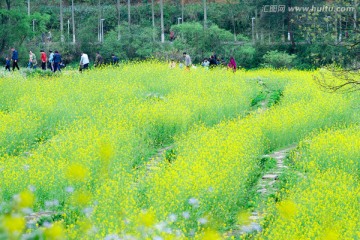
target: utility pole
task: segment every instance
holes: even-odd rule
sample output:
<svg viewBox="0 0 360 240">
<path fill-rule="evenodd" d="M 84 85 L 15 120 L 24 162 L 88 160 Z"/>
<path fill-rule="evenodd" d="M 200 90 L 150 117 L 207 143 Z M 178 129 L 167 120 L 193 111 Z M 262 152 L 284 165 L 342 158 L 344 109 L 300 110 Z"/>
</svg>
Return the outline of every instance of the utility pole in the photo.
<svg viewBox="0 0 360 240">
<path fill-rule="evenodd" d="M 208 28 L 207 27 L 207 11 L 206 0 L 203 0 L 204 14 L 204 29 Z"/>
<path fill-rule="evenodd" d="M 254 45 L 255 43 L 255 24 L 254 23 L 255 17 L 252 17 L 252 41 Z"/>
<path fill-rule="evenodd" d="M 130 30 L 131 20 L 131 4 L 130 0 L 128 0 L 128 26 Z"/>
<path fill-rule="evenodd" d="M 101 0 L 98 0 L 98 11 L 99 9 L 98 16 L 99 23 L 98 26 L 98 40 L 100 43 L 102 38 L 101 35 L 101 21 L 102 17 L 101 4 Z"/>
<path fill-rule="evenodd" d="M 27 0 L 28 10 L 28 16 L 30 16 L 30 0 Z"/>
<path fill-rule="evenodd" d="M 67 31 L 68 35 L 68 42 L 70 38 L 70 20 L 69 18 L 67 22 L 68 26 L 68 33 Z"/>
<path fill-rule="evenodd" d="M 117 12 L 118 16 L 117 15 L 118 21 L 118 40 L 122 39 L 121 38 L 120 25 L 121 22 L 119 21 L 121 20 L 120 17 L 120 12 L 121 14 L 120 7 L 120 0 L 117 0 L 117 6 L 116 4 L 117 8 Z"/>
<path fill-rule="evenodd" d="M 60 0 L 60 26 L 61 38 L 61 42 L 64 42 L 64 36 L 63 29 L 64 31 L 63 26 L 63 12 L 62 8 L 63 10 L 62 4 L 62 0 Z"/>
<path fill-rule="evenodd" d="M 73 37 L 73 41 L 74 45 L 76 43 L 75 32 L 75 25 L 74 10 L 74 0 L 72 0 L 72 26 L 73 30 L 72 28 Z"/>
<path fill-rule="evenodd" d="M 358 1 L 356 0 L 354 0 L 354 16 L 353 14 L 354 18 L 354 30 L 357 29 L 357 13 Z"/>
<path fill-rule="evenodd" d="M 155 21 L 154 6 L 154 0 L 151 1 L 152 7 L 151 5 L 152 13 L 152 19 L 153 33 L 153 41 L 155 41 Z"/>
<path fill-rule="evenodd" d="M 100 19 L 100 42 L 103 43 L 104 41 L 104 20 L 106 19 Z"/>
<path fill-rule="evenodd" d="M 163 43 L 165 42 L 164 27 L 163 11 L 163 0 L 160 0 L 160 4 L 161 16 L 161 42 Z"/>
<path fill-rule="evenodd" d="M 340 14 L 339 21 L 339 35 L 338 42 L 341 43 L 342 39 L 342 19 Z"/>
<path fill-rule="evenodd" d="M 184 0 L 181 0 L 181 5 L 182 3 L 181 10 L 181 18 L 183 24 L 184 18 Z"/>
</svg>

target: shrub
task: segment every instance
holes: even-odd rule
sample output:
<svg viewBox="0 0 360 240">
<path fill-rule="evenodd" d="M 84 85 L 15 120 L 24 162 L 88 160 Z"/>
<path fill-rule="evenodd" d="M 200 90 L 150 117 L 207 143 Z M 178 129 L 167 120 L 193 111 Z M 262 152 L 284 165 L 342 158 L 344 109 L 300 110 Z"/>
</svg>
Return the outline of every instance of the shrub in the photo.
<svg viewBox="0 0 360 240">
<path fill-rule="evenodd" d="M 263 57 L 264 62 L 262 65 L 266 67 L 281 68 L 289 68 L 293 66 L 293 61 L 296 57 L 297 56 L 293 54 L 291 55 L 285 52 L 279 52 L 276 50 L 272 51 L 270 51 L 266 53 Z"/>
</svg>

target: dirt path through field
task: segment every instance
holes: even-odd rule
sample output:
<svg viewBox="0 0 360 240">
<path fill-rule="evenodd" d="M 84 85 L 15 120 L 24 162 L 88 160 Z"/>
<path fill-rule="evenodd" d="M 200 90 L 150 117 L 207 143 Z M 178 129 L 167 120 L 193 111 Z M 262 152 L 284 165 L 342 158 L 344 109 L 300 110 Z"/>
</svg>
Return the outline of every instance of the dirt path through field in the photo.
<svg viewBox="0 0 360 240">
<path fill-rule="evenodd" d="M 269 196 L 277 193 L 280 189 L 277 188 L 275 183 L 279 180 L 279 176 L 285 171 L 283 170 L 289 167 L 285 164 L 285 160 L 288 156 L 291 151 L 295 149 L 297 145 L 294 144 L 278 150 L 266 155 L 263 155 L 262 158 L 271 158 L 276 160 L 276 166 L 266 172 L 259 178 L 258 182 L 255 186 L 259 195 L 258 204 L 257 208 L 253 210 L 247 220 L 244 220 L 245 224 L 237 226 L 233 231 L 225 233 L 225 237 L 238 237 L 244 234 L 249 233 L 261 231 L 261 221 L 263 217 L 264 212 Z"/>
</svg>

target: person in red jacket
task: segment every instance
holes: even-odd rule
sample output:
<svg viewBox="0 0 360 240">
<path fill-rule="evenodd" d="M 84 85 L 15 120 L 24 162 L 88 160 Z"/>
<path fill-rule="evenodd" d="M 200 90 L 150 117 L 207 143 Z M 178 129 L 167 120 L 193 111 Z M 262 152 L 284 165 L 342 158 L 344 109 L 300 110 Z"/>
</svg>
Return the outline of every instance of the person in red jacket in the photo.
<svg viewBox="0 0 360 240">
<path fill-rule="evenodd" d="M 230 57 L 230 60 L 228 65 L 228 69 L 231 69 L 235 74 L 237 67 L 237 66 L 234 58 L 232 57 Z"/>
<path fill-rule="evenodd" d="M 46 70 L 47 57 L 46 53 L 42 50 L 40 51 L 41 55 L 41 65 L 43 70 Z"/>
</svg>

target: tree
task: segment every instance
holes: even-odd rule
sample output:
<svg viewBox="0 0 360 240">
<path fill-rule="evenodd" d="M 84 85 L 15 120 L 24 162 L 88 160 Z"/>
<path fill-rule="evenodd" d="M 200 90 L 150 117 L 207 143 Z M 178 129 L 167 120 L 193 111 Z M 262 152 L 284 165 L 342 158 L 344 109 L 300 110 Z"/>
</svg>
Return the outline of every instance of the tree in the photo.
<svg viewBox="0 0 360 240">
<path fill-rule="evenodd" d="M 178 33 L 173 45 L 177 50 L 181 52 L 185 51 L 190 53 L 194 61 L 201 61 L 204 57 L 208 57 L 213 53 L 210 51 L 214 51 L 218 53 L 224 53 L 226 52 L 225 48 L 228 47 L 221 43 L 224 41 L 232 41 L 233 37 L 232 33 L 223 29 L 220 29 L 217 25 L 213 24 L 204 31 L 203 26 L 199 22 L 191 23 L 185 22 L 184 24 L 176 25 L 172 26 L 171 30 Z"/>
<path fill-rule="evenodd" d="M 227 0 L 227 4 L 231 7 L 229 7 L 230 12 L 231 20 L 233 27 L 234 41 L 237 41 L 236 34 L 235 18 L 233 8 L 234 3 L 233 5 L 231 1 L 232 0 Z"/>
<path fill-rule="evenodd" d="M 0 8 L 0 53 L 4 53 L 9 54 L 8 50 L 12 47 L 16 47 L 17 49 L 22 51 L 21 47 L 23 43 L 27 40 L 31 40 L 35 37 L 40 35 L 46 30 L 46 26 L 49 22 L 50 16 L 46 14 L 41 14 L 35 11 L 29 16 L 25 7 L 24 6 L 24 2 L 20 1 L 15 1 L 6 0 L 5 3 L 6 8 Z M 35 31 L 30 27 L 33 20 L 35 20 L 37 24 Z M 22 55 L 20 52 L 20 56 Z"/>
<path fill-rule="evenodd" d="M 358 29 L 354 29 L 351 36 L 345 39 L 343 43 L 335 50 L 339 50 L 340 47 L 346 47 L 347 49 L 345 54 L 341 54 L 334 58 L 334 63 L 325 67 L 323 71 L 320 72 L 320 77 L 315 77 L 316 82 L 323 90 L 331 92 L 340 92 L 344 93 L 348 92 L 359 91 L 360 89 L 360 76 L 359 78 L 360 70 L 360 60 L 359 56 L 360 48 L 360 32 Z M 348 64 L 336 64 L 342 60 Z"/>
<path fill-rule="evenodd" d="M 266 67 L 272 67 L 277 69 L 280 68 L 290 68 L 292 65 L 293 60 L 296 58 L 296 55 L 292 55 L 288 54 L 285 52 L 280 52 L 276 50 L 274 51 L 270 51 L 266 53 L 263 57 L 264 63 L 263 65 Z"/>
<path fill-rule="evenodd" d="M 343 69 L 336 66 L 327 67 L 324 71 L 320 72 L 320 77 L 314 77 L 317 84 L 324 90 L 330 92 L 339 92 L 344 93 L 358 91 L 360 90 L 359 69 L 355 70 L 356 69 Z"/>
</svg>

